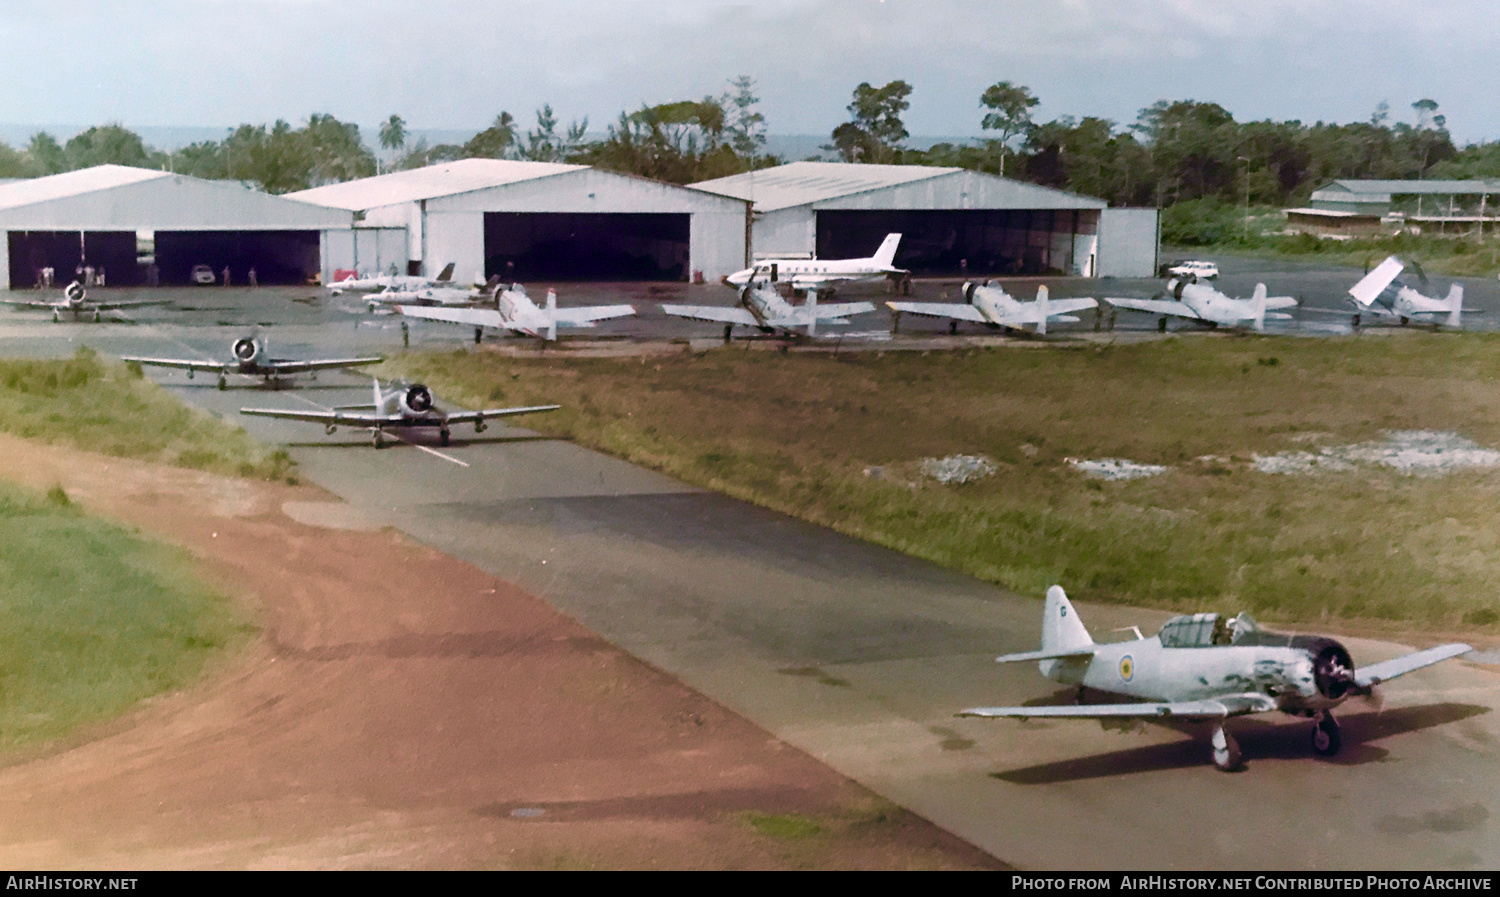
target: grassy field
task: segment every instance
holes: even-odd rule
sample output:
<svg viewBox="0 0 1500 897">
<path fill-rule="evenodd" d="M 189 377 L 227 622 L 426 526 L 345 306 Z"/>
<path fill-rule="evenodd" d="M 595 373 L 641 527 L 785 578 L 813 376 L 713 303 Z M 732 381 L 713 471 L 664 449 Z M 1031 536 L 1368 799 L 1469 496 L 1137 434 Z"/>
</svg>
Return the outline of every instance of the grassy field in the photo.
<svg viewBox="0 0 1500 897">
<path fill-rule="evenodd" d="M 1500 612 L 1500 470 L 1417 477 L 1375 467 L 1314 475 L 1273 475 L 1255 470 L 1251 456 L 1379 440 L 1392 430 L 1452 431 L 1486 446 L 1500 446 L 1500 336 L 1385 332 L 1345 340 L 1197 336 L 1134 345 L 839 354 L 748 352 L 739 347 L 647 359 L 508 358 L 496 353 L 412 354 L 402 364 L 448 398 L 476 407 L 558 401 L 564 409 L 525 424 L 678 476 L 1035 595 L 1056 581 L 1083 598 L 1182 609 L 1248 610 L 1278 620 L 1344 619 L 1495 629 Z M 922 458 L 984 454 L 996 465 L 993 476 L 963 485 L 943 485 L 919 472 Z M 1113 482 L 1087 478 L 1068 459 L 1120 458 L 1171 467 L 1162 477 Z"/>
<path fill-rule="evenodd" d="M 228 603 L 184 573 L 192 564 L 182 552 L 139 538 L 118 527 L 80 514 L 59 487 L 43 497 L 0 484 L 0 645 L 0 752 L 58 737 L 79 726 L 118 715 L 139 700 L 193 682 L 214 654 L 246 637 L 253 629 L 240 621 Z"/>
<path fill-rule="evenodd" d="M 127 366 L 106 363 L 85 347 L 68 360 L 0 360 L 0 429 L 25 437 L 118 456 L 148 460 L 224 474 L 271 479 L 284 475 L 291 463 L 285 452 L 266 449 L 240 430 L 182 404 Z"/>
</svg>

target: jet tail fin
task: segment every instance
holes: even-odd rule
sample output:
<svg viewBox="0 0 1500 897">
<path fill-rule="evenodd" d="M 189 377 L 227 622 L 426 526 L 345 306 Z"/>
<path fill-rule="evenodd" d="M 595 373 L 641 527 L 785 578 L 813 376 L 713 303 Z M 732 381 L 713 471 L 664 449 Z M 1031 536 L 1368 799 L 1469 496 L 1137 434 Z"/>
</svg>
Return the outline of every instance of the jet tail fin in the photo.
<svg viewBox="0 0 1500 897">
<path fill-rule="evenodd" d="M 1391 284 L 1404 268 L 1404 264 L 1395 256 L 1390 256 L 1347 291 L 1360 306 L 1368 308 L 1383 291 Z"/>
<path fill-rule="evenodd" d="M 442 282 L 451 281 L 453 273 L 456 267 L 456 263 L 451 262 L 444 267 L 436 279 L 437 281 Z"/>
<path fill-rule="evenodd" d="M 1045 335 L 1047 331 L 1047 322 L 1050 312 L 1049 289 L 1044 285 L 1040 285 L 1037 290 L 1036 301 L 1038 316 L 1035 332 L 1039 335 Z"/>
<path fill-rule="evenodd" d="M 890 233 L 884 240 L 876 252 L 872 259 L 875 265 L 884 268 L 891 268 L 902 234 L 898 233 Z"/>
<path fill-rule="evenodd" d="M 1267 306 L 1268 292 L 1264 283 L 1258 283 L 1252 296 L 1251 304 L 1252 320 L 1253 329 L 1259 331 L 1263 330 Z"/>
<path fill-rule="evenodd" d="M 1451 286 L 1447 299 L 1448 316 L 1445 321 L 1446 326 L 1457 328 L 1461 326 L 1461 316 L 1464 291 L 1462 285 L 1456 283 Z"/>
</svg>

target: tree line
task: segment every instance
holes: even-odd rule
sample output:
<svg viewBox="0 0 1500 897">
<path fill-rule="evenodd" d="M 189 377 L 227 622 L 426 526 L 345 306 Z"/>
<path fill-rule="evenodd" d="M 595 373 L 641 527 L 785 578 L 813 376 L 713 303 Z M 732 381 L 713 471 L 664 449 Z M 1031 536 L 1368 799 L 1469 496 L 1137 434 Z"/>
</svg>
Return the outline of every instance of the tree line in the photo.
<svg viewBox="0 0 1500 897">
<path fill-rule="evenodd" d="M 1304 202 L 1315 187 L 1333 178 L 1500 178 L 1500 141 L 1455 147 L 1435 100 L 1412 102 L 1410 120 L 1395 120 L 1386 102 L 1365 121 L 1346 124 L 1238 120 L 1219 104 L 1191 100 L 1161 101 L 1139 111 L 1136 121 L 1123 125 L 1105 118 L 1063 116 L 1041 123 L 1031 116 L 1040 101 L 1026 86 L 998 81 L 977 97 L 976 117 L 984 138 L 911 149 L 903 117 L 910 107 L 911 85 L 898 79 L 882 86 L 860 83 L 848 104 L 849 120 L 832 129 L 825 153 L 848 162 L 953 166 L 983 171 L 1105 199 L 1113 205 L 1170 207 L 1183 202 L 1282 206 Z M 365 144 L 357 125 L 315 113 L 298 128 L 280 120 L 270 126 L 241 124 L 220 141 L 204 141 L 163 153 L 120 124 L 92 127 L 63 143 L 42 131 L 19 150 L 0 143 L 0 177 L 33 177 L 108 163 L 165 169 L 205 178 L 246 180 L 271 193 L 283 193 L 390 171 L 467 158 L 518 159 L 586 164 L 673 183 L 690 183 L 777 164 L 784 160 L 766 153 L 766 124 L 752 78 L 740 75 L 718 96 L 650 105 L 620 114 L 600 138 L 589 139 L 587 118 L 563 126 L 550 104 L 536 110 L 534 127 L 526 128 L 506 111 L 465 143 L 429 146 L 423 138 L 412 141 L 405 120 L 394 114 L 377 128 L 380 155 Z"/>
</svg>

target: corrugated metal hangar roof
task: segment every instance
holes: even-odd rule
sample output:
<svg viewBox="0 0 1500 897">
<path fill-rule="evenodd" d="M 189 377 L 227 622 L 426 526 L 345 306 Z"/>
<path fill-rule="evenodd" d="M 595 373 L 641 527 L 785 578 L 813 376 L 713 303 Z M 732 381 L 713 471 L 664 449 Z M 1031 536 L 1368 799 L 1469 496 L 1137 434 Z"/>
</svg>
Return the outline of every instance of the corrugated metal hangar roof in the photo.
<svg viewBox="0 0 1500 897">
<path fill-rule="evenodd" d="M 1449 179 L 1443 180 L 1337 179 L 1318 188 L 1313 194 L 1314 200 L 1326 192 L 1333 194 L 1350 194 L 1372 201 L 1388 201 L 1391 195 L 1435 194 L 1440 195 L 1474 195 L 1500 193 L 1500 181 L 1476 179 L 1472 180 Z"/>
<path fill-rule="evenodd" d="M 171 176 L 168 172 L 108 164 L 38 178 L 20 179 L 0 185 L 0 209 L 12 209 Z"/>
<path fill-rule="evenodd" d="M 753 201 L 759 211 L 773 211 L 900 185 L 963 171 L 957 168 L 803 161 L 693 184 L 695 188 Z"/>
<path fill-rule="evenodd" d="M 467 159 L 314 188 L 289 194 L 290 198 L 336 208 L 359 211 L 465 193 L 586 169 L 584 165 L 491 159 Z"/>
</svg>

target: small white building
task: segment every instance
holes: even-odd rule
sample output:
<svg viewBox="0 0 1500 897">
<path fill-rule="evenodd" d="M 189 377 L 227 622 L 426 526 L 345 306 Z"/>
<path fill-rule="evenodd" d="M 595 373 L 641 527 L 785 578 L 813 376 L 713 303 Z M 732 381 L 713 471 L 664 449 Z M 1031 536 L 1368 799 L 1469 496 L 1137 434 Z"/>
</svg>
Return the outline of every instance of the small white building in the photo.
<svg viewBox="0 0 1500 897">
<path fill-rule="evenodd" d="M 67 283 L 83 265 L 105 270 L 109 285 L 143 285 L 154 266 L 160 284 L 189 284 L 193 267 L 206 264 L 218 276 L 227 267 L 234 283 L 243 283 L 252 267 L 261 283 L 303 283 L 321 269 L 319 247 L 326 233 L 350 231 L 351 217 L 348 213 L 261 192 L 236 181 L 206 180 L 168 172 L 114 165 L 103 165 L 81 170 L 0 184 L 0 229 L 6 233 L 0 244 L 0 289 L 16 289 L 36 286 L 41 269 L 53 268 L 58 284 Z"/>
<path fill-rule="evenodd" d="M 755 257 L 802 256 L 836 259 L 869 256 L 888 232 L 903 233 L 895 264 L 919 274 L 1078 274 L 1086 276 L 1153 276 L 1156 267 L 1157 213 L 1155 209 L 1109 209 L 1104 201 L 1056 189 L 958 168 L 825 162 L 795 162 L 780 166 L 691 185 L 753 203 L 752 253 Z"/>
<path fill-rule="evenodd" d="M 330 231 L 323 247 L 324 282 L 331 282 L 334 269 L 435 275 L 450 262 L 456 264 L 455 279 L 464 281 L 497 275 L 517 280 L 684 280 L 698 274 L 711 280 L 745 267 L 746 202 L 731 197 L 580 165 L 472 158 L 291 193 L 292 198 L 354 213 L 356 220 L 353 232 Z"/>
</svg>

